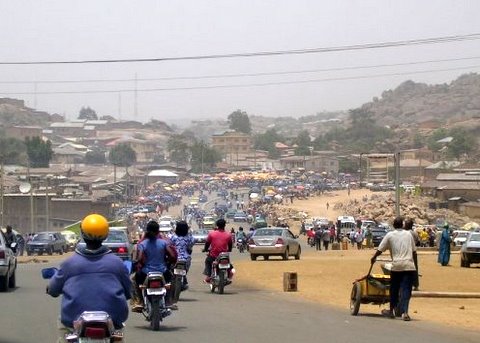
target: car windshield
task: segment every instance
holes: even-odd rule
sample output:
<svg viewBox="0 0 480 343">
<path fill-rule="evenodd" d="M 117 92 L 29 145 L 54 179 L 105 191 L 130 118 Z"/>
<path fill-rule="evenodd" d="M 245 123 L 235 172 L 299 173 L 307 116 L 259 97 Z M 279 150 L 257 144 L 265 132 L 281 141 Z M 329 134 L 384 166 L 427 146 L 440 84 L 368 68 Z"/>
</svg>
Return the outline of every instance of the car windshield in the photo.
<svg viewBox="0 0 480 343">
<path fill-rule="evenodd" d="M 106 240 L 103 242 L 108 243 L 121 243 L 126 242 L 126 240 L 124 232 L 120 231 L 110 231 L 108 236 Z"/>
<path fill-rule="evenodd" d="M 456 237 L 458 238 L 462 238 L 467 237 L 469 233 L 467 232 L 459 232 Z"/>
<path fill-rule="evenodd" d="M 471 234 L 470 241 L 480 242 L 480 234 Z"/>
<path fill-rule="evenodd" d="M 34 236 L 32 240 L 34 241 L 38 241 L 53 240 L 53 235 L 45 233 L 41 233 L 43 234 L 38 234 Z"/>
<path fill-rule="evenodd" d="M 194 235 L 207 235 L 208 233 L 208 231 L 206 230 L 196 230 L 191 233 Z"/>
<path fill-rule="evenodd" d="M 283 230 L 281 229 L 262 229 L 256 231 L 255 234 L 256 237 L 261 236 L 281 236 Z"/>
</svg>

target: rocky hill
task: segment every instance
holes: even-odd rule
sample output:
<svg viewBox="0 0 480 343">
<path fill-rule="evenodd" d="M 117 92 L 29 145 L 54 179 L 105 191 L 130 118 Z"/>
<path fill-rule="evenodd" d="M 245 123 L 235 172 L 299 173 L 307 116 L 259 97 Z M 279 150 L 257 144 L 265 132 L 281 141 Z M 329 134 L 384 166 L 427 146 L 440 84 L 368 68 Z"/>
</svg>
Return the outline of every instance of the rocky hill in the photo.
<svg viewBox="0 0 480 343">
<path fill-rule="evenodd" d="M 39 111 L 26 107 L 23 100 L 7 98 L 0 98 L 0 126 L 6 127 L 17 126 L 34 126 L 45 127 L 49 125 L 50 122 L 63 121 L 63 117 L 55 114 L 51 115 L 47 112 Z"/>
<path fill-rule="evenodd" d="M 364 104 L 361 108 L 370 110 L 374 115 L 377 123 L 382 125 L 399 126 L 428 123 L 438 127 L 451 123 L 480 117 L 480 74 L 471 73 L 460 76 L 449 84 L 431 85 L 406 81 L 393 90 L 384 91 L 380 98 L 374 98 L 372 102 Z"/>
</svg>

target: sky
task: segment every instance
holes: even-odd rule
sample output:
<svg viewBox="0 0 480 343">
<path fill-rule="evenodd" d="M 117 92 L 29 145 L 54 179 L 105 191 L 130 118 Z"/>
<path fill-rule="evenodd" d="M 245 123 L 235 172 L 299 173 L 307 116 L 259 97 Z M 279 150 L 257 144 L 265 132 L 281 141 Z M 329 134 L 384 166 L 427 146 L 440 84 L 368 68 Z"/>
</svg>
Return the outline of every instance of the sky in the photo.
<svg viewBox="0 0 480 343">
<path fill-rule="evenodd" d="M 472 34 L 480 33 L 480 1 L 406 0 L 345 0 L 341 1 L 295 0 L 184 1 L 142 0 L 69 0 L 15 1 L 0 0 L 0 62 L 65 61 L 161 58 L 334 47 Z M 202 59 L 132 63 L 24 65 L 0 65 L 0 96 L 24 99 L 27 106 L 52 113 L 64 114 L 67 120 L 76 118 L 81 107 L 90 106 L 101 116 L 108 115 L 124 120 L 133 119 L 145 122 L 153 118 L 185 126 L 192 120 L 224 118 L 239 108 L 249 114 L 269 116 L 297 116 L 355 108 L 407 80 L 431 84 L 449 83 L 463 73 L 480 71 L 480 39 L 447 43 L 295 55 Z M 445 61 L 403 65 L 398 64 L 439 60 Z M 60 91 L 75 92 L 71 94 L 41 94 Z M 59 83 L 47 83 L 43 81 L 70 81 Z"/>
</svg>

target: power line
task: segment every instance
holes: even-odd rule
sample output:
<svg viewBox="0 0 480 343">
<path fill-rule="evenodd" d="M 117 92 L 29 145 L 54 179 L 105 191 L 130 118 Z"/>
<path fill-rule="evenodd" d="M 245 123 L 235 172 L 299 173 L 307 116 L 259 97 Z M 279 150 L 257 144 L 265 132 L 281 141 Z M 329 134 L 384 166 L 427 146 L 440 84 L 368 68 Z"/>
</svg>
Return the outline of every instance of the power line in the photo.
<svg viewBox="0 0 480 343">
<path fill-rule="evenodd" d="M 236 78 L 245 77 L 268 76 L 280 75 L 299 74 L 321 72 L 341 71 L 390 67 L 416 65 L 432 63 L 450 62 L 480 59 L 480 56 L 471 56 L 473 57 L 468 57 L 445 59 L 441 59 L 407 62 L 401 63 L 355 66 L 338 67 L 330 68 L 281 71 L 268 72 L 229 74 L 206 75 L 194 76 L 181 76 L 150 78 L 146 78 L 110 79 L 96 79 L 74 80 L 34 80 L 28 81 L 24 80 L 12 81 L 0 81 L 0 84 L 67 84 L 90 83 L 124 82 L 128 82 L 159 81 L 186 80 L 216 79 L 219 78 Z"/>
<path fill-rule="evenodd" d="M 318 79 L 295 80 L 289 81 L 268 82 L 260 83 L 221 85 L 182 87 L 157 88 L 131 89 L 101 90 L 69 91 L 51 91 L 29 92 L 0 92 L 3 95 L 35 95 L 72 94 L 95 94 L 108 93 L 131 92 L 152 92 L 171 91 L 194 90 L 210 89 L 233 88 L 256 87 L 279 85 L 299 84 L 325 82 L 336 81 L 354 80 L 374 78 L 394 76 L 398 76 L 420 74 L 436 72 L 440 72 L 460 70 L 470 70 L 480 68 L 480 65 L 473 65 L 464 67 L 437 69 L 425 70 L 408 72 L 390 73 L 342 77 Z"/>
<path fill-rule="evenodd" d="M 196 60 L 249 57 L 292 55 L 317 53 L 321 53 L 362 50 L 406 46 L 432 44 L 437 44 L 464 41 L 475 40 L 480 39 L 480 33 L 472 33 L 474 34 L 447 36 L 408 40 L 361 44 L 341 46 L 329 47 L 308 48 L 288 50 L 270 51 L 250 52 L 226 54 L 217 54 L 173 57 L 145 58 L 125 59 L 110 59 L 102 60 L 96 59 L 92 60 L 48 61 L 6 61 L 0 62 L 0 65 L 40 65 L 63 64 L 87 64 L 110 63 L 130 63 L 153 62 Z"/>
</svg>

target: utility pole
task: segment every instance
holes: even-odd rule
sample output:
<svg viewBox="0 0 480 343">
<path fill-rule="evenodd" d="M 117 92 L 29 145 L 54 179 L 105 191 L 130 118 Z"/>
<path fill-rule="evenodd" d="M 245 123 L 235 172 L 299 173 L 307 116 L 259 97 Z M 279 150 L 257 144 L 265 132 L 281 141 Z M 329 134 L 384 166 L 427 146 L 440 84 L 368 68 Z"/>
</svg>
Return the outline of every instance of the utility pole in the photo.
<svg viewBox="0 0 480 343">
<path fill-rule="evenodd" d="M 48 232 L 49 228 L 49 197 L 48 193 L 49 189 L 49 178 L 47 175 L 46 179 L 46 183 L 45 198 L 46 202 L 45 206 L 46 212 L 46 228 L 45 228 Z"/>
<path fill-rule="evenodd" d="M 122 99 L 121 92 L 119 92 L 118 95 L 118 120 L 121 121 L 122 113 Z"/>
<path fill-rule="evenodd" d="M 137 86 L 137 73 L 135 73 L 135 77 L 134 92 L 134 116 L 137 120 L 138 116 L 138 91 Z"/>
<path fill-rule="evenodd" d="M 33 190 L 33 185 L 31 180 L 30 171 L 30 161 L 28 157 L 27 160 L 27 178 L 30 185 L 30 233 L 32 233 L 33 234 L 35 230 L 34 223 L 34 209 Z"/>
<path fill-rule="evenodd" d="M 394 155 L 395 167 L 395 212 L 397 217 L 400 216 L 400 152 L 396 151 Z"/>
<path fill-rule="evenodd" d="M 204 143 L 202 140 L 201 145 L 201 169 L 202 177 L 203 179 L 204 169 Z"/>
</svg>

